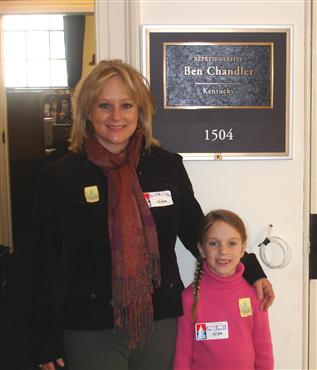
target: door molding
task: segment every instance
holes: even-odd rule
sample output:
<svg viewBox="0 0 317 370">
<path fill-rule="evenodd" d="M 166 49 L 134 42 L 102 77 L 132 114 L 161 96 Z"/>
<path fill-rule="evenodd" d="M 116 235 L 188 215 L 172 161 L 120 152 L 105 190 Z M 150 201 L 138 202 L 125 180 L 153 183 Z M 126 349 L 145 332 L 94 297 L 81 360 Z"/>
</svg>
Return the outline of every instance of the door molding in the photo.
<svg viewBox="0 0 317 370">
<path fill-rule="evenodd" d="M 310 73 L 307 77 L 307 94 L 309 94 L 310 105 L 306 110 L 310 120 L 310 136 L 305 143 L 310 143 L 310 165 L 308 178 L 310 187 L 309 192 L 310 214 L 315 216 L 317 213 L 317 140 L 317 105 L 316 101 L 317 97 L 317 54 L 316 50 L 317 40 L 317 5 L 315 1 L 311 1 L 310 17 L 307 17 L 307 26 L 310 25 L 309 29 L 311 33 L 309 49 L 311 54 L 305 58 L 311 61 L 311 62 L 307 69 Z M 311 279 L 309 283 L 309 296 L 308 339 L 308 368 L 313 370 L 317 368 L 317 353 L 316 349 L 317 343 L 317 320 L 316 316 L 317 308 L 317 279 Z M 310 239 L 310 247 L 315 248 L 316 240 Z"/>
<path fill-rule="evenodd" d="M 8 139 L 7 120 L 6 97 L 4 82 L 3 47 L 2 49 L 3 41 L 3 35 L 0 31 L 0 104 L 0 244 L 9 246 L 12 252 L 13 246 L 12 227 L 10 186 L 9 166 L 8 159 Z M 2 16 L 0 16 L 0 30 L 2 30 Z"/>
<path fill-rule="evenodd" d="M 128 0 L 123 0 L 119 2 L 115 2 L 110 0 L 96 0 L 95 7 L 96 37 L 96 49 L 97 61 L 108 59 L 120 59 L 130 64 L 139 69 L 140 65 L 140 47 L 139 43 L 140 17 L 140 0 L 136 0 L 132 1 Z"/>
</svg>

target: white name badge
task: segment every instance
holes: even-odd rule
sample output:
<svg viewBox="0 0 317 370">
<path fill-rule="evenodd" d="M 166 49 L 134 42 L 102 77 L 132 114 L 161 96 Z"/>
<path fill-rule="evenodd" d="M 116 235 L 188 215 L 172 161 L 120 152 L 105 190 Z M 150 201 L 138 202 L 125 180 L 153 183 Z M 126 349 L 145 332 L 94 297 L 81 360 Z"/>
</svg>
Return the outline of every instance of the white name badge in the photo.
<svg viewBox="0 0 317 370">
<path fill-rule="evenodd" d="M 170 190 L 164 190 L 166 191 L 150 192 L 144 193 L 144 196 L 147 202 L 149 207 L 163 207 L 168 206 L 173 204 L 172 196 Z"/>
<path fill-rule="evenodd" d="M 196 339 L 197 341 L 206 340 L 210 340 L 227 339 L 229 338 L 228 323 L 229 322 L 224 321 L 222 322 L 200 323 L 196 323 L 195 326 L 195 333 Z"/>
</svg>

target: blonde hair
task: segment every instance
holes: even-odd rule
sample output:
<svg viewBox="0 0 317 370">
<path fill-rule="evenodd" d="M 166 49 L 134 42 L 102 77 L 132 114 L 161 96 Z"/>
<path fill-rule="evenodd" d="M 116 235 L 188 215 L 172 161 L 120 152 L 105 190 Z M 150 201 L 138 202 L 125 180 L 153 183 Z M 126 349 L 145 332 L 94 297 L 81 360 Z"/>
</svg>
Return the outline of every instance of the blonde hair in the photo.
<svg viewBox="0 0 317 370">
<path fill-rule="evenodd" d="M 244 223 L 240 217 L 232 211 L 222 209 L 218 209 L 208 213 L 204 218 L 201 227 L 198 240 L 200 244 L 202 244 L 207 233 L 210 228 L 218 221 L 222 221 L 228 224 L 234 228 L 240 235 L 242 242 L 246 244 L 247 236 L 246 229 Z M 192 285 L 193 289 L 193 293 L 194 299 L 192 307 L 192 320 L 195 321 L 197 317 L 198 304 L 199 298 L 200 282 L 203 275 L 203 260 L 201 256 L 196 260 L 196 266 L 193 284 Z"/>
<path fill-rule="evenodd" d="M 139 109 L 138 126 L 142 128 L 143 134 L 145 138 L 145 148 L 147 149 L 152 145 L 159 145 L 159 143 L 152 135 L 152 119 L 155 112 L 155 106 L 154 99 L 147 81 L 144 76 L 131 66 L 119 60 L 104 61 L 99 62 L 92 70 L 87 77 L 80 81 L 78 92 L 75 97 L 75 116 L 72 128 L 70 143 L 70 150 L 74 152 L 79 152 L 83 150 L 84 139 L 87 138 L 89 125 L 89 115 L 93 106 L 97 99 L 105 83 L 111 78 L 118 75 L 126 85 L 128 90 Z"/>
</svg>

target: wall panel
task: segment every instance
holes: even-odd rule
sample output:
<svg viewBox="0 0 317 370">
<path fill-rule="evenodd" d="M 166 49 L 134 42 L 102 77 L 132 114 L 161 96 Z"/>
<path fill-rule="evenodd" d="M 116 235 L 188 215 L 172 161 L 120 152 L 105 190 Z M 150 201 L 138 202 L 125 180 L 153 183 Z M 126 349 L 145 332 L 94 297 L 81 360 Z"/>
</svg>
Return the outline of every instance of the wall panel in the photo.
<svg viewBox="0 0 317 370">
<path fill-rule="evenodd" d="M 216 1 L 164 1 L 150 0 L 136 2 L 140 8 L 140 24 L 258 25 L 290 25 L 294 28 L 292 61 L 294 66 L 291 77 L 292 93 L 290 103 L 292 107 L 292 144 L 293 156 L 292 160 L 222 161 L 184 161 L 194 187 L 196 195 L 205 211 L 219 207 L 228 208 L 239 213 L 245 221 L 249 231 L 248 250 L 259 255 L 257 246 L 263 239 L 269 223 L 274 225 L 273 234 L 282 238 L 287 242 L 292 251 L 292 260 L 284 269 L 272 269 L 262 264 L 275 289 L 276 299 L 270 311 L 271 324 L 276 362 L 276 369 L 304 369 L 307 365 L 307 346 L 308 330 L 307 326 L 308 238 L 308 225 L 306 221 L 309 211 L 306 204 L 307 192 L 304 178 L 308 176 L 305 163 L 309 163 L 309 143 L 305 142 L 306 133 L 310 123 L 306 111 L 305 60 L 306 50 L 309 45 L 306 38 L 305 22 L 307 2 L 297 1 L 284 1 L 274 2 L 267 0 L 249 2 L 239 1 L 222 2 Z M 192 280 L 193 260 L 178 241 L 177 249 L 183 278 L 187 284 Z M 127 12 L 123 8 L 123 13 L 118 17 L 119 21 L 114 26 L 107 29 L 106 40 L 112 43 L 115 39 L 117 30 L 123 27 L 130 27 L 127 21 Z M 128 60 L 130 54 L 126 40 L 121 39 L 116 46 L 118 55 L 123 56 Z M 100 2 L 97 16 L 101 26 L 106 6 L 112 6 L 109 0 L 105 6 Z M 131 30 L 137 38 L 139 30 L 135 23 Z M 100 47 L 100 58 L 109 57 Z M 98 38 L 103 38 L 102 27 Z"/>
</svg>

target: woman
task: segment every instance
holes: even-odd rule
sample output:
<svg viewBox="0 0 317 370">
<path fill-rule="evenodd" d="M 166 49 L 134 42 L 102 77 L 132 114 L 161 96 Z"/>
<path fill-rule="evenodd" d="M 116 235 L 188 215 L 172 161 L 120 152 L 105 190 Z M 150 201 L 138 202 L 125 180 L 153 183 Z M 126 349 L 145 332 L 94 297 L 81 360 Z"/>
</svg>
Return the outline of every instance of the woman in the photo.
<svg viewBox="0 0 317 370">
<path fill-rule="evenodd" d="M 152 135 L 151 123 L 154 112 L 154 103 L 147 82 L 134 68 L 119 61 L 101 61 L 83 81 L 77 97 L 76 114 L 71 137 L 70 154 L 45 166 L 41 172 L 35 205 L 34 230 L 32 316 L 33 358 L 44 370 L 54 370 L 56 364 L 64 367 L 64 355 L 70 370 L 172 369 L 176 334 L 176 318 L 182 314 L 181 293 L 183 289 L 174 248 L 177 236 L 194 256 L 198 255 L 196 240 L 203 213 L 194 196 L 191 184 L 180 156 L 161 149 Z M 248 255 L 245 259 L 247 280 L 252 283 L 258 280 L 258 290 L 265 293 L 264 305 L 268 307 L 273 301 L 274 293 L 254 255 Z"/>
</svg>

